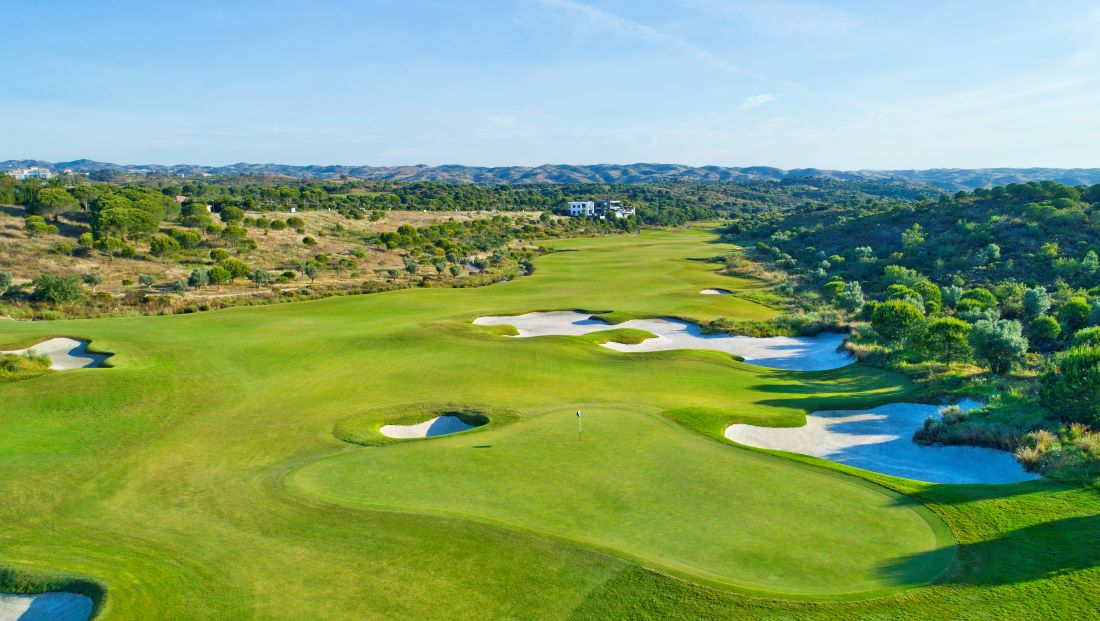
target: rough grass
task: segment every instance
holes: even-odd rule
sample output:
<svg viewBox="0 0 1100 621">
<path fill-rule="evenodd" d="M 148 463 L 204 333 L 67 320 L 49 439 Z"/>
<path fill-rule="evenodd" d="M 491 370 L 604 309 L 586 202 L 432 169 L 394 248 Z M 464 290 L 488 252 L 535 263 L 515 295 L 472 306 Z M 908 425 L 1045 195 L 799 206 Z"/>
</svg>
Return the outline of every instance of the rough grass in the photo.
<svg viewBox="0 0 1100 621">
<path fill-rule="evenodd" d="M 50 372 L 50 359 L 45 356 L 36 356 L 32 354 L 8 354 L 0 353 L 0 382 L 27 379 Z"/>
</svg>

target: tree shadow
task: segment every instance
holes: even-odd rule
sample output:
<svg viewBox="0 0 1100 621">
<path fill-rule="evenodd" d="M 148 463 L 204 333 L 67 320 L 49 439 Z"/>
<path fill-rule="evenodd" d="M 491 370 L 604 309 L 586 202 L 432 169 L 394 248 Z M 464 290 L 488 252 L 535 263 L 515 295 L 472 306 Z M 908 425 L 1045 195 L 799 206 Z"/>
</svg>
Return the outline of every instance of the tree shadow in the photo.
<svg viewBox="0 0 1100 621">
<path fill-rule="evenodd" d="M 935 485 L 911 494 L 912 497 L 926 504 L 951 505 L 963 505 L 971 503 L 994 500 L 999 500 L 1036 494 L 1049 493 L 1053 488 L 1063 486 L 1048 479 L 1040 478 L 1035 480 L 1003 484 L 965 484 Z M 1067 486 L 1070 490 L 1074 488 Z"/>
<path fill-rule="evenodd" d="M 1051 578 L 1100 567 L 1100 514 L 1060 519 L 1018 529 L 994 538 L 974 543 L 962 544 L 957 547 L 957 560 L 940 582 L 985 586 L 1016 584 Z M 894 583 L 903 584 L 944 553 L 943 548 L 896 559 L 878 568 L 882 575 Z"/>
</svg>

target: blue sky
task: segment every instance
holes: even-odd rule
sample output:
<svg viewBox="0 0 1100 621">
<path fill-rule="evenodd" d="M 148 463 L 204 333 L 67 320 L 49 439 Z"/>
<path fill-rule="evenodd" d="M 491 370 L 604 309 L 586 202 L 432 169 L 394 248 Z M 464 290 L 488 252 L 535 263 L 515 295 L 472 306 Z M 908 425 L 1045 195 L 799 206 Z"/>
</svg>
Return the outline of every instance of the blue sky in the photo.
<svg viewBox="0 0 1100 621">
<path fill-rule="evenodd" d="M 83 157 L 126 163 L 279 163 L 532 165 L 544 163 L 626 163 L 637 162 L 858 169 L 1013 166 L 1100 167 L 1100 0 L 992 1 L 608 0 L 410 0 L 218 2 L 34 2 L 0 0 L 0 51 L 8 66 L 0 99 L 0 158 L 63 160 Z"/>
</svg>

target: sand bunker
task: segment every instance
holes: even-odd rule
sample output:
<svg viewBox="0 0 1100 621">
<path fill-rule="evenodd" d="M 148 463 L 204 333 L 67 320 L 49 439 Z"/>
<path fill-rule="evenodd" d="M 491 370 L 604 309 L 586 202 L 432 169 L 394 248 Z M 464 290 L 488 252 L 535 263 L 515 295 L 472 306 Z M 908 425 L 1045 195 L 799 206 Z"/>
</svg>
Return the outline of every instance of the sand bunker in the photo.
<svg viewBox="0 0 1100 621">
<path fill-rule="evenodd" d="M 606 343 L 602 346 L 622 352 L 642 352 L 693 349 L 720 351 L 741 357 L 747 363 L 772 368 L 802 371 L 815 371 L 839 368 L 853 363 L 854 359 L 838 349 L 847 336 L 842 334 L 823 334 L 816 337 L 758 337 L 703 334 L 698 325 L 675 319 L 650 319 L 632 320 L 613 325 L 590 318 L 591 314 L 574 311 L 533 312 L 516 316 L 489 316 L 477 318 L 474 323 L 478 325 L 506 325 L 516 327 L 519 338 L 555 335 L 581 335 L 594 332 L 625 328 L 645 330 L 657 336 L 637 344 Z"/>
<path fill-rule="evenodd" d="M 923 426 L 925 419 L 941 414 L 945 407 L 911 403 L 896 403 L 868 410 L 844 410 L 816 412 L 808 415 L 806 425 L 795 428 L 771 428 L 740 424 L 730 425 L 725 432 L 726 438 L 744 445 L 811 455 L 879 473 L 933 483 L 1008 483 L 1033 479 L 1039 476 L 1026 472 L 1010 453 L 988 448 L 964 446 L 924 446 L 912 442 L 912 435 Z M 972 400 L 959 403 L 962 410 L 972 409 L 980 405 Z"/>
<path fill-rule="evenodd" d="M 0 594 L 0 621 L 86 621 L 90 618 L 94 604 L 88 596 L 66 592 L 54 592 L 34 595 L 16 595 Z"/>
<path fill-rule="evenodd" d="M 700 290 L 700 294 L 707 295 L 729 295 L 732 293 L 726 289 L 714 288 Z"/>
<path fill-rule="evenodd" d="M 442 415 L 414 425 L 384 425 L 379 430 L 381 434 L 391 438 L 406 439 L 430 437 L 451 434 L 475 428 L 478 426 L 468 424 L 456 415 Z"/>
<path fill-rule="evenodd" d="M 87 353 L 88 342 L 63 337 L 50 339 L 26 349 L 1 352 L 3 353 L 23 355 L 29 352 L 35 355 L 43 355 L 49 357 L 51 363 L 50 368 L 56 370 L 63 370 L 99 367 L 112 354 Z"/>
</svg>

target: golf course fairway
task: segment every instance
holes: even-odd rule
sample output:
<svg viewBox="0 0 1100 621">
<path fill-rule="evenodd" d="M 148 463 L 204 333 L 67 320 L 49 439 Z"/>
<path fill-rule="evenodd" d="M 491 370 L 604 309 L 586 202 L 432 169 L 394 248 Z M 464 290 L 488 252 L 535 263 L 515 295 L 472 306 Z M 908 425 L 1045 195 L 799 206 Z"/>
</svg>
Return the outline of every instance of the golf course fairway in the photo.
<svg viewBox="0 0 1100 621">
<path fill-rule="evenodd" d="M 764 285 L 717 274 L 718 264 L 697 260 L 737 251 L 705 229 L 550 242 L 558 252 L 537 258 L 533 275 L 481 288 L 411 290 L 183 315 L 46 322 L 6 322 L 0 328 L 0 349 L 16 349 L 59 336 L 88 340 L 96 351 L 112 352 L 111 368 L 68 369 L 0 386 L 0 592 L 70 591 L 93 597 L 96 619 L 691 618 L 1041 618 L 1043 610 L 1085 619 L 1098 608 L 1097 493 L 1042 480 L 1006 485 L 935 486 L 881 476 L 811 458 L 733 446 L 721 436 L 730 422 L 798 426 L 811 410 L 864 409 L 906 398 L 913 388 L 902 377 L 861 365 L 810 373 L 753 367 L 714 351 L 618 352 L 599 346 L 600 334 L 511 339 L 502 327 L 472 325 L 475 317 L 552 310 L 611 311 L 619 318 L 768 319 L 779 312 L 750 300 Z M 384 423 L 405 405 L 442 402 L 505 409 L 517 416 L 453 435 L 356 445 L 337 439 L 333 428 L 350 417 Z M 699 295 L 706 288 L 727 289 L 732 295 Z M 583 411 L 584 433 L 579 437 L 575 410 Z"/>
</svg>

